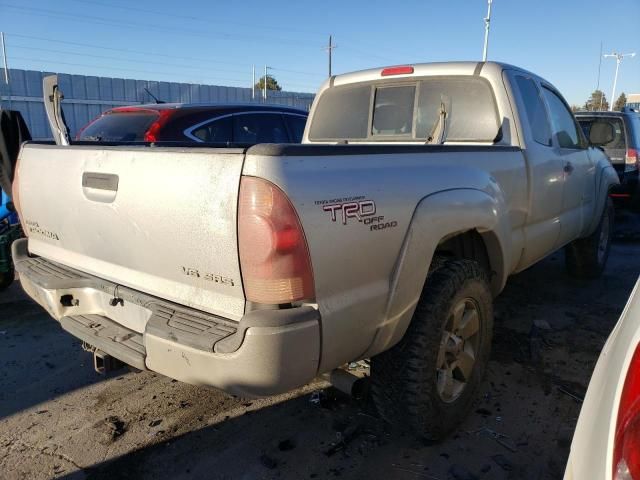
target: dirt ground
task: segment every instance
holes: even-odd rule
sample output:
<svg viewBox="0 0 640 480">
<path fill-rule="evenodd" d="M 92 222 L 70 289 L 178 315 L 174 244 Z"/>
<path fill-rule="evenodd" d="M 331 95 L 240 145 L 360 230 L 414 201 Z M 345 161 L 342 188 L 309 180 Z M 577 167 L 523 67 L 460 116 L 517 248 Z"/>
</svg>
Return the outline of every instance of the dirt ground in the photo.
<svg viewBox="0 0 640 480">
<path fill-rule="evenodd" d="M 366 401 L 358 403 L 319 382 L 286 395 L 256 401 L 235 398 L 215 390 L 189 386 L 149 372 L 138 373 L 123 371 L 104 377 L 93 372 L 91 355 L 23 294 L 18 283 L 0 294 L 0 477 L 8 479 L 29 478 L 107 479 L 124 478 L 295 479 L 332 478 L 361 479 L 561 479 L 580 405 L 601 348 L 614 325 L 640 272 L 640 241 L 627 235 L 616 240 L 604 277 L 590 282 L 579 282 L 566 276 L 562 254 L 557 254 L 513 278 L 496 302 L 496 325 L 492 361 L 473 410 L 456 433 L 439 445 L 426 445 L 385 425 Z"/>
</svg>

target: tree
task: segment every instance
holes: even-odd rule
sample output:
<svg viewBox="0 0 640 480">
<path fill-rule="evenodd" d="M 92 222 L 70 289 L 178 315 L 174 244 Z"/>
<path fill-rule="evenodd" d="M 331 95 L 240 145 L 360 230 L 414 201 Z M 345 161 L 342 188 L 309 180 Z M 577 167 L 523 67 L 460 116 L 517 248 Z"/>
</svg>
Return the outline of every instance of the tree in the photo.
<svg viewBox="0 0 640 480">
<path fill-rule="evenodd" d="M 278 83 L 276 79 L 271 75 L 266 75 L 266 89 L 269 90 L 281 91 L 282 87 Z M 264 88 L 264 81 L 265 77 L 263 75 L 255 85 L 256 89 L 261 90 Z"/>
<path fill-rule="evenodd" d="M 604 93 L 600 90 L 595 90 L 585 104 L 584 109 L 588 111 L 609 110 L 609 104 Z"/>
<path fill-rule="evenodd" d="M 570 108 L 571 108 L 572 112 L 577 112 L 583 110 L 583 107 L 577 106 L 579 105 L 572 104 Z"/>
<path fill-rule="evenodd" d="M 613 109 L 615 111 L 621 111 L 624 106 L 625 106 L 627 102 L 627 98 L 624 92 L 623 93 L 622 92 L 616 101 L 615 101 Z"/>
</svg>

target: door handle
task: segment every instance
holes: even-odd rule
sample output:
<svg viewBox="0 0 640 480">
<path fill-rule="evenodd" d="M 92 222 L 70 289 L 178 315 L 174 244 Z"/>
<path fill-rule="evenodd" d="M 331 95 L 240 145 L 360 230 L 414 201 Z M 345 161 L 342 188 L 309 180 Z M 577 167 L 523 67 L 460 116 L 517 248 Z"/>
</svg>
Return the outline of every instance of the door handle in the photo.
<svg viewBox="0 0 640 480">
<path fill-rule="evenodd" d="M 565 173 L 570 174 L 574 171 L 574 167 L 572 163 L 571 162 L 567 162 L 564 167 L 563 169 Z"/>
</svg>

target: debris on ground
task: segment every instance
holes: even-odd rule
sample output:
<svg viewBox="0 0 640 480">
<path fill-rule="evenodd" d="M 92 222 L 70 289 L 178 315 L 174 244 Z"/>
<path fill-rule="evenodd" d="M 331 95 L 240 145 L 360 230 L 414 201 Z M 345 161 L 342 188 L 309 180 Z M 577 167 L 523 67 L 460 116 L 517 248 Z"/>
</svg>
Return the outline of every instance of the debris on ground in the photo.
<svg viewBox="0 0 640 480">
<path fill-rule="evenodd" d="M 107 444 L 114 442 L 126 432 L 126 423 L 117 416 L 110 416 L 95 424 L 94 427 L 99 431 L 101 436 L 100 443 Z"/>
<path fill-rule="evenodd" d="M 478 480 L 478 477 L 470 472 L 465 467 L 458 464 L 453 464 L 449 470 L 449 474 L 456 480 Z"/>
<path fill-rule="evenodd" d="M 325 456 L 329 457 L 340 451 L 344 450 L 350 443 L 362 433 L 362 429 L 360 424 L 356 424 L 348 427 L 343 431 L 338 431 L 336 434 L 337 438 L 336 442 L 325 452 Z"/>
<path fill-rule="evenodd" d="M 492 455 L 491 457 L 493 461 L 505 471 L 512 471 L 514 467 L 513 466 L 512 462 L 503 455 L 502 454 Z"/>
<path fill-rule="evenodd" d="M 562 385 L 556 385 L 557 390 L 561 393 L 570 397 L 576 401 L 578 403 L 582 403 L 584 400 L 584 395 L 580 395 L 576 393 L 571 391 L 570 389 Z"/>
<path fill-rule="evenodd" d="M 295 449 L 295 443 L 290 439 L 286 439 L 281 441 L 280 441 L 278 445 L 278 449 L 281 451 L 289 451 Z"/>
<path fill-rule="evenodd" d="M 482 435 L 493 439 L 499 444 L 514 453 L 518 451 L 514 441 L 509 436 L 493 430 L 487 427 L 484 427 L 478 430 L 470 432 L 469 433 L 478 435 Z"/>
<path fill-rule="evenodd" d="M 262 453 L 259 458 L 260 463 L 265 467 L 271 470 L 275 469 L 278 465 L 278 461 L 274 458 L 266 453 Z"/>
</svg>

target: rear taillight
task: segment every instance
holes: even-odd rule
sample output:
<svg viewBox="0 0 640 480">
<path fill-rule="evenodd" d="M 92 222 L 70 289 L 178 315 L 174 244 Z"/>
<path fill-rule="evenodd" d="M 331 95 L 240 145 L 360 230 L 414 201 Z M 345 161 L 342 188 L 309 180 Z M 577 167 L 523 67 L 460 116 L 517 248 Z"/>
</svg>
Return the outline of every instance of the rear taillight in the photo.
<svg viewBox="0 0 640 480">
<path fill-rule="evenodd" d="M 20 200 L 19 180 L 20 162 L 20 158 L 19 156 L 15 166 L 14 177 L 12 185 L 11 199 L 21 222 L 24 222 L 24 219 L 22 215 Z M 28 229 L 24 228 L 25 234 L 27 234 L 27 230 Z"/>
<path fill-rule="evenodd" d="M 635 351 L 627 372 L 618 411 L 615 436 L 613 463 L 613 480 L 635 480 L 640 479 L 640 345 Z"/>
<path fill-rule="evenodd" d="M 625 162 L 627 165 L 638 166 L 638 150 L 632 148 L 628 148 L 630 149 L 627 149 Z"/>
<path fill-rule="evenodd" d="M 245 176 L 241 179 L 238 214 L 238 234 L 239 252 L 243 283 L 246 297 L 248 301 L 265 304 L 285 304 L 303 300 L 312 300 L 315 296 L 312 270 L 308 247 L 304 233 L 294 207 L 284 193 L 278 187 L 263 179 Z"/>
<path fill-rule="evenodd" d="M 158 117 L 145 132 L 144 139 L 145 142 L 154 142 L 158 141 L 158 135 L 163 126 L 167 123 L 172 114 L 176 112 L 176 110 L 160 110 Z"/>
</svg>

